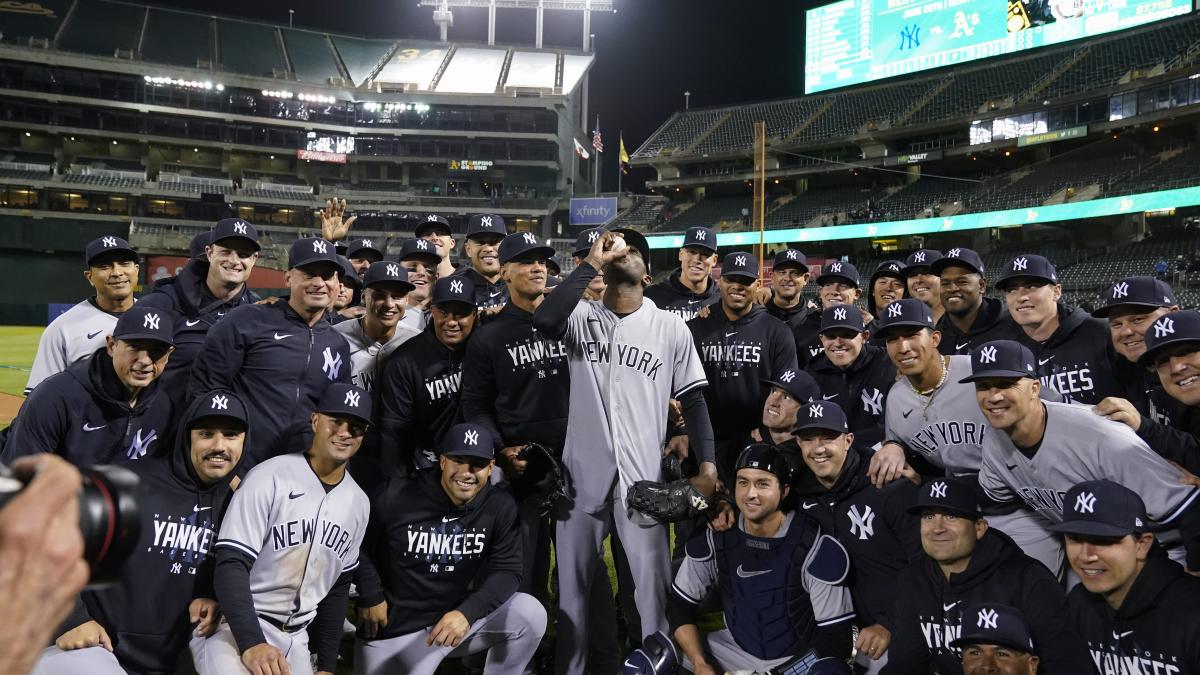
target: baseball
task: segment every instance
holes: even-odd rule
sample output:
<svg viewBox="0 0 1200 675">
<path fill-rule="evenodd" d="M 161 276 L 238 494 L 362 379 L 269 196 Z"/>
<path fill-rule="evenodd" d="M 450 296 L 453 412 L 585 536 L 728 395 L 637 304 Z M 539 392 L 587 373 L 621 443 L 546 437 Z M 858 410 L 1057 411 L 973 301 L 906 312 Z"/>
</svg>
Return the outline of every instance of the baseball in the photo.
<svg viewBox="0 0 1200 675">
<path fill-rule="evenodd" d="M 617 236 L 613 241 L 610 247 L 610 251 L 615 253 L 624 250 L 627 246 L 626 242 L 624 241 L 623 237 Z"/>
</svg>

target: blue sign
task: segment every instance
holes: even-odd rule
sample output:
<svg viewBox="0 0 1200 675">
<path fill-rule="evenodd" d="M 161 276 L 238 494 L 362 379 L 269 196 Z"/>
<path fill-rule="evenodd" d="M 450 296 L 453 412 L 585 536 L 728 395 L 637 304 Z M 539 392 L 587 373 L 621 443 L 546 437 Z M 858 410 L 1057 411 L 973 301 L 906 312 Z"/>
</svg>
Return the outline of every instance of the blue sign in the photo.
<svg viewBox="0 0 1200 675">
<path fill-rule="evenodd" d="M 593 226 L 604 225 L 613 220 L 618 214 L 618 199 L 614 197 L 604 197 L 602 198 L 573 198 L 570 202 L 570 225 L 575 226 Z"/>
</svg>

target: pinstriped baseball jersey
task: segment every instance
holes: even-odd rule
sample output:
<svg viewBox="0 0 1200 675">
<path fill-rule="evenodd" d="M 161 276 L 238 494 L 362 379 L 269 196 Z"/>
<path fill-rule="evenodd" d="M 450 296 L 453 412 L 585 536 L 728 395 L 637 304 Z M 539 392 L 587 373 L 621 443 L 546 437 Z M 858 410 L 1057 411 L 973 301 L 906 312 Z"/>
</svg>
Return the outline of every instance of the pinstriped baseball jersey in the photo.
<svg viewBox="0 0 1200 675">
<path fill-rule="evenodd" d="M 970 375 L 972 371 L 970 356 L 950 356 L 949 370 L 944 383 L 930 398 L 917 395 L 906 378 L 902 378 L 891 387 L 886 400 L 885 439 L 898 442 L 953 475 L 958 475 L 978 472 L 981 464 L 984 437 L 993 433 L 979 408 L 973 384 L 960 384 L 959 380 Z"/>
<path fill-rule="evenodd" d="M 93 300 L 89 299 L 80 302 L 53 320 L 42 334 L 24 393 L 28 395 L 35 387 L 48 377 L 64 370 L 73 363 L 88 357 L 106 343 L 106 336 L 112 334 L 119 316 L 103 311 L 95 305 Z"/>
<path fill-rule="evenodd" d="M 369 500 L 348 472 L 339 484 L 327 492 L 303 454 L 287 454 L 262 462 L 249 472 L 235 493 L 222 523 L 216 547 L 226 547 L 250 556 L 254 560 L 250 573 L 250 588 L 256 612 L 289 625 L 301 625 L 315 617 L 318 603 L 326 596 L 341 574 L 357 567 L 360 546 L 368 523 Z"/>
</svg>

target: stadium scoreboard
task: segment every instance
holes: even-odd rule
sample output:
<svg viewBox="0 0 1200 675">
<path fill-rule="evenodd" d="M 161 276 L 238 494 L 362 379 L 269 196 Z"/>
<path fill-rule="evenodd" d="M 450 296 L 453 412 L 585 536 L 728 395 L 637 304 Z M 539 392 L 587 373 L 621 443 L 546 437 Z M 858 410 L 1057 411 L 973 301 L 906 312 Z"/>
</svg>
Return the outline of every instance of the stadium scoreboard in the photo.
<svg viewBox="0 0 1200 675">
<path fill-rule="evenodd" d="M 844 0 L 806 11 L 805 74 L 804 90 L 806 94 L 868 82 L 1118 31 L 1191 12 L 1193 0 Z"/>
</svg>

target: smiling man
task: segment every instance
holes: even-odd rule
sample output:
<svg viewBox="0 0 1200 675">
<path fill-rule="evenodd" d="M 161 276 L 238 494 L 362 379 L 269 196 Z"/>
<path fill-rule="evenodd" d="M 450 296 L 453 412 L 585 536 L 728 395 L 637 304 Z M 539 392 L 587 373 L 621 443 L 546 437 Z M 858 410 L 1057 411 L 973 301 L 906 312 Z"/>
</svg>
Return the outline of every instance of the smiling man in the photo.
<svg viewBox="0 0 1200 675">
<path fill-rule="evenodd" d="M 964 675 L 1036 675 L 1040 661 L 1026 621 L 1019 609 L 993 602 L 966 607 L 962 615 L 968 619 L 960 636 L 951 644 L 962 651 L 962 663 Z M 973 615 L 976 621 L 969 621 Z"/>
<path fill-rule="evenodd" d="M 763 383 L 770 388 L 763 406 L 762 417 L 759 427 L 750 433 L 752 442 L 772 445 L 783 454 L 792 471 L 793 478 L 797 478 L 806 471 L 800 449 L 792 432 L 800 409 L 814 400 L 820 400 L 820 390 L 815 380 L 807 372 L 785 369 L 776 374 L 774 378 Z"/>
<path fill-rule="evenodd" d="M 930 267 L 932 274 L 939 278 L 940 298 L 944 313 L 936 326 L 943 336 L 938 350 L 944 354 L 968 354 L 972 345 L 999 339 L 1017 339 L 1021 329 L 1010 318 L 1004 303 L 998 299 L 986 297 L 988 285 L 984 264 L 976 252 L 965 248 L 951 248 L 945 256 L 934 261 Z"/>
<path fill-rule="evenodd" d="M 776 253 L 771 272 L 770 298 L 764 305 L 768 313 L 786 324 L 792 331 L 798 350 L 809 341 L 819 328 L 820 322 L 819 312 L 812 312 L 802 293 L 810 278 L 806 257 L 800 250 L 789 248 Z"/>
<path fill-rule="evenodd" d="M 418 238 L 404 242 L 399 255 L 399 263 L 405 269 L 409 283 L 413 284 L 413 289 L 405 296 L 405 313 L 401 320 L 403 325 L 419 332 L 425 328 L 428 322 L 433 285 L 442 276 L 439 272 L 439 258 L 434 244 L 427 240 Z"/>
<path fill-rule="evenodd" d="M 720 298 L 717 285 L 712 278 L 712 272 L 717 260 L 716 232 L 709 227 L 690 227 L 685 232 L 683 244 L 678 252 L 679 268 L 671 273 L 666 279 L 645 289 L 645 296 L 661 309 L 672 312 L 687 321 L 693 319 L 701 308 L 716 304 Z"/>
<path fill-rule="evenodd" d="M 404 342 L 421 333 L 399 323 L 405 314 L 405 297 L 415 286 L 408 281 L 406 272 L 399 263 L 380 261 L 371 264 L 363 277 L 363 298 L 366 312 L 362 318 L 343 322 L 336 325 L 334 329 L 345 337 L 350 348 L 352 371 L 352 383 L 372 392 L 379 367 Z"/>
<path fill-rule="evenodd" d="M 846 305 L 855 306 L 862 293 L 859 272 L 855 266 L 847 262 L 834 261 L 827 264 L 816 280 L 820 310 L 822 312 L 836 305 Z M 797 346 L 797 356 L 802 367 L 823 354 L 823 345 L 818 334 L 813 333 L 804 343 Z M 821 313 L 814 313 L 814 321 L 819 328 Z"/>
<path fill-rule="evenodd" d="M 940 279 L 938 275 L 933 269 L 933 265 L 944 256 L 941 252 L 933 249 L 923 249 L 910 254 L 907 258 L 900 274 L 904 277 L 909 297 L 919 299 L 928 306 L 936 323 L 940 321 L 945 311 L 942 301 Z"/>
<path fill-rule="evenodd" d="M 450 260 L 450 254 L 455 248 L 455 242 L 452 229 L 448 221 L 442 216 L 434 214 L 428 214 L 414 230 L 414 237 L 432 243 L 439 259 L 434 269 L 435 277 L 450 276 L 456 270 Z"/>
<path fill-rule="evenodd" d="M 508 300 L 508 291 L 502 277 L 499 255 L 499 244 L 508 233 L 504 219 L 497 215 L 477 214 L 471 217 L 468 223 L 464 252 L 470 264 L 455 271 L 452 276 L 469 278 L 473 284 L 476 306 L 482 317 L 493 317 Z"/>
<path fill-rule="evenodd" d="M 870 278 L 868 286 L 867 305 L 868 313 L 873 317 L 867 328 L 874 336 L 882 310 L 893 302 L 907 297 L 907 290 L 904 278 L 901 273 L 904 263 L 896 260 L 885 260 L 877 266 Z M 883 343 L 876 338 L 872 341 L 876 346 L 883 347 Z"/>
</svg>

